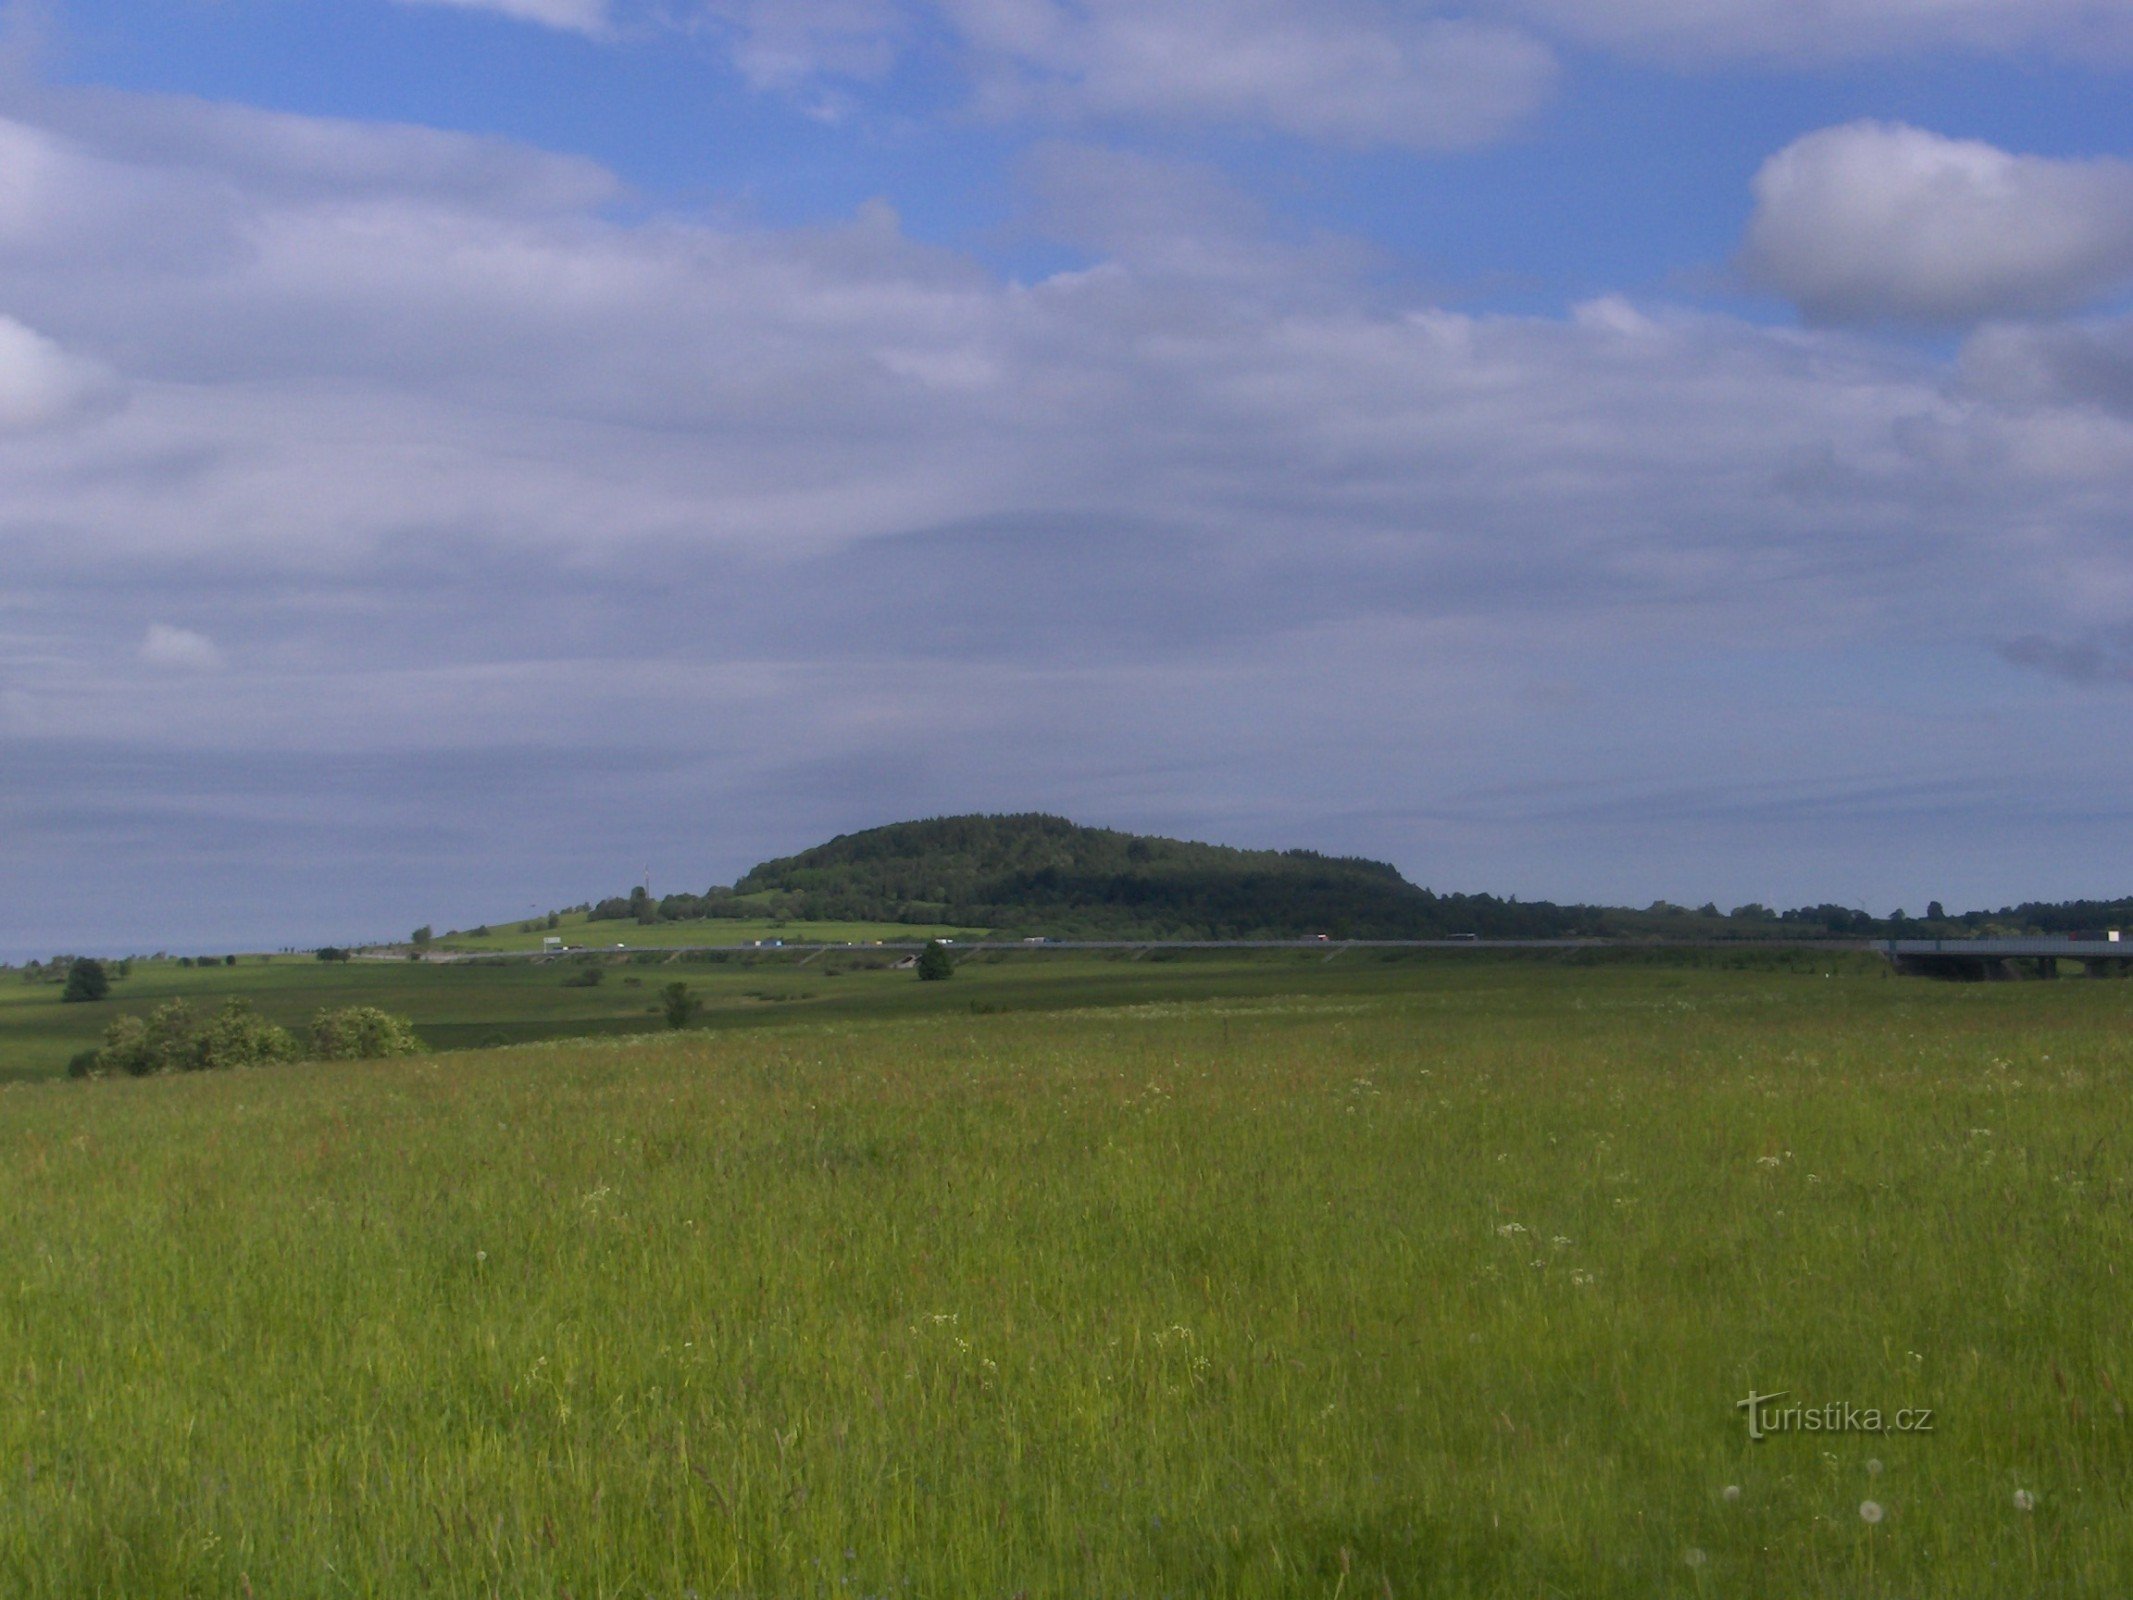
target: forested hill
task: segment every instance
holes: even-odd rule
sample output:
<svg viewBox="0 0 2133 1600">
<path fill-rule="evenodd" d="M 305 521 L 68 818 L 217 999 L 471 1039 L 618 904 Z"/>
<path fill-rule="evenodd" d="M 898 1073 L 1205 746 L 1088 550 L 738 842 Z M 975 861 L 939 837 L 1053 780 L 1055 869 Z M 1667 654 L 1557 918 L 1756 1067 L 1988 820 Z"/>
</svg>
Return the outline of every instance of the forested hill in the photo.
<svg viewBox="0 0 2133 1600">
<path fill-rule="evenodd" d="M 653 899 L 645 889 L 574 908 L 592 919 L 651 923 L 708 919 L 890 923 L 989 929 L 1002 936 L 1177 938 L 1280 937 L 1429 938 L 1471 934 L 1483 938 L 1599 937 L 1665 939 L 1865 938 L 2059 933 L 2133 925 L 2133 899 L 2073 901 L 1948 914 L 1935 900 L 1920 917 L 1823 904 L 1778 911 L 1754 902 L 1723 911 L 1712 903 L 1694 909 L 1661 901 L 1640 909 L 1527 901 L 1484 894 L 1438 894 L 1410 883 L 1388 864 L 1303 850 L 1247 850 L 1085 827 L 1049 815 L 961 816 L 893 824 L 843 836 L 792 856 L 762 863 L 733 885 Z"/>
<path fill-rule="evenodd" d="M 1592 921 L 1582 909 L 1498 900 L 1492 896 L 1440 896 L 1408 883 L 1390 864 L 1301 850 L 1252 851 L 1079 826 L 1059 817 L 1026 815 L 952 817 L 896 824 L 843 836 L 794 856 L 762 863 L 733 886 L 736 896 L 773 895 L 788 915 L 807 919 L 908 921 L 989 927 L 1006 933 L 1167 937 L 1426 937 L 1456 933 L 1538 936 L 1580 930 Z"/>
</svg>

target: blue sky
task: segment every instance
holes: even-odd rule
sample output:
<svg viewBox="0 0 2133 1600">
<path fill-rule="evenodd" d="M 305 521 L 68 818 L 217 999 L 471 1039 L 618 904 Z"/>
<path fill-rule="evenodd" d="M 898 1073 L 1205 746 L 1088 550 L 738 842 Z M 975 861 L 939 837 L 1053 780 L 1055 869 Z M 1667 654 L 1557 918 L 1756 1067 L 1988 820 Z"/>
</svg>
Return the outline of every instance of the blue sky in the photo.
<svg viewBox="0 0 2133 1600">
<path fill-rule="evenodd" d="M 0 115 L 0 955 L 317 943 L 518 914 L 631 882 L 695 889 L 837 831 L 957 809 L 1043 809 L 1113 826 L 1377 855 L 1433 887 L 1567 898 L 1907 906 L 2130 892 L 2133 426 L 2133 16 L 2116 0 L 1506 0 L 451 0 L 47 0 L 8 9 Z"/>
</svg>

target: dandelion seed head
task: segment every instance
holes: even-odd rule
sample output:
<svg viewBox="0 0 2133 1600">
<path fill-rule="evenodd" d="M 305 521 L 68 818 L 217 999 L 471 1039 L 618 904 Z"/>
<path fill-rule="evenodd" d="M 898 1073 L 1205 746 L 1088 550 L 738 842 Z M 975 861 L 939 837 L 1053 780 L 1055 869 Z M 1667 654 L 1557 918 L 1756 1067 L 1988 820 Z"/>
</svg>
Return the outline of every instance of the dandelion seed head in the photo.
<svg viewBox="0 0 2133 1600">
<path fill-rule="evenodd" d="M 2016 1508 L 2025 1513 L 2033 1511 L 2035 1506 L 2035 1495 L 2030 1491 L 2018 1488 L 2014 1492 L 2013 1501 Z"/>
<path fill-rule="evenodd" d="M 1697 1547 L 1689 1547 L 1684 1553 L 1684 1563 L 1693 1569 L 1702 1567 L 1708 1559 L 1706 1552 Z"/>
<path fill-rule="evenodd" d="M 1883 1471 L 1883 1464 L 1878 1458 L 1869 1458 L 1865 1464 L 1865 1469 L 1869 1476 L 1879 1476 Z"/>
<path fill-rule="evenodd" d="M 1730 1504 L 1740 1501 L 1742 1491 L 1739 1485 L 1731 1484 L 1725 1486 L 1722 1492 L 1722 1499 Z"/>
<path fill-rule="evenodd" d="M 1859 1513 L 1862 1520 L 1869 1525 L 1879 1524 L 1884 1518 L 1884 1509 L 1877 1501 L 1867 1500 L 1861 1503 Z"/>
</svg>

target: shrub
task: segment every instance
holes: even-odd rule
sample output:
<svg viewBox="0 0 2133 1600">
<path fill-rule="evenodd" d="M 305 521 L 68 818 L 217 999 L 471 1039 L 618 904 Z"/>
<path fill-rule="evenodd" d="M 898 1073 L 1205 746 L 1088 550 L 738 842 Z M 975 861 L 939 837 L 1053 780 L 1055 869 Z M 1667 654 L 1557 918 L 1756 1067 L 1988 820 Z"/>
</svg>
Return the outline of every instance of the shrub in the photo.
<svg viewBox="0 0 2133 1600">
<path fill-rule="evenodd" d="M 223 1069 L 291 1061 L 301 1054 L 297 1039 L 285 1029 L 258 1015 L 247 1001 L 236 999 L 229 1000 L 213 1020 L 194 1037 L 192 1067 L 197 1070 Z"/>
<path fill-rule="evenodd" d="M 370 1006 L 353 1006 L 334 1010 L 321 1010 L 313 1020 L 310 1032 L 310 1056 L 322 1060 L 380 1059 L 418 1054 L 424 1049 L 409 1020 Z"/>
<path fill-rule="evenodd" d="M 322 962 L 348 962 L 351 958 L 351 951 L 343 947 L 325 946 L 315 951 L 316 959 Z"/>
<path fill-rule="evenodd" d="M 603 983 L 605 974 L 602 968 L 595 966 L 587 966 L 580 969 L 564 980 L 563 987 L 594 987 Z"/>
<path fill-rule="evenodd" d="M 68 1062 L 67 1075 L 71 1078 L 81 1079 L 102 1076 L 104 1071 L 100 1050 L 91 1048 L 76 1053 Z"/>
<path fill-rule="evenodd" d="M 121 1016 L 107 1027 L 104 1045 L 98 1052 L 99 1064 L 105 1072 L 121 1072 L 134 1076 L 143 1076 L 156 1070 L 147 1023 L 137 1016 Z"/>
<path fill-rule="evenodd" d="M 924 981 L 943 981 L 953 976 L 955 968 L 953 959 L 945 945 L 936 940 L 928 943 L 918 959 L 916 969 L 918 977 Z"/>
<path fill-rule="evenodd" d="M 702 1011 L 702 1003 L 692 995 L 685 983 L 677 981 L 666 985 L 661 993 L 663 1014 L 669 1027 L 679 1029 L 688 1025 Z"/>
<path fill-rule="evenodd" d="M 92 1002 L 102 1000 L 108 996 L 110 988 L 109 976 L 101 962 L 83 957 L 71 963 L 62 997 L 62 1002 Z"/>
<path fill-rule="evenodd" d="M 182 1068 L 191 1064 L 195 1026 L 192 1010 L 184 1001 L 171 1001 L 157 1008 L 145 1021 L 137 1016 L 120 1017 L 108 1027 L 100 1056 L 108 1069 L 139 1077 Z"/>
<path fill-rule="evenodd" d="M 176 1000 L 157 1008 L 146 1020 L 131 1015 L 111 1023 L 94 1065 L 78 1075 L 101 1075 L 113 1071 L 141 1077 L 165 1072 L 222 1069 L 293 1060 L 301 1053 L 294 1036 L 257 1014 L 247 1001 L 233 998 L 204 1026 L 197 1024 L 190 1006 Z"/>
</svg>

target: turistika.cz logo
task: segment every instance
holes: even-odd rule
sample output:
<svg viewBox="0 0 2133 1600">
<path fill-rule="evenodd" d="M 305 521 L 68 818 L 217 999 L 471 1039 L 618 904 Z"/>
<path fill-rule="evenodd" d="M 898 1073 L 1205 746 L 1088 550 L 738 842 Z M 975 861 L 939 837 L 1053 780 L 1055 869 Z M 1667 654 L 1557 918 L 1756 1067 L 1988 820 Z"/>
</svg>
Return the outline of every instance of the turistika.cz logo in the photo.
<svg viewBox="0 0 2133 1600">
<path fill-rule="evenodd" d="M 1757 1443 L 1779 1434 L 1842 1434 L 1929 1433 L 1935 1430 L 1933 1408 L 1902 1408 L 1890 1414 L 1874 1407 L 1861 1407 L 1840 1400 L 1814 1405 L 1781 1403 L 1789 1397 L 1788 1390 L 1765 1394 L 1752 1392 L 1735 1406 L 1745 1414 L 1749 1438 Z"/>
</svg>

